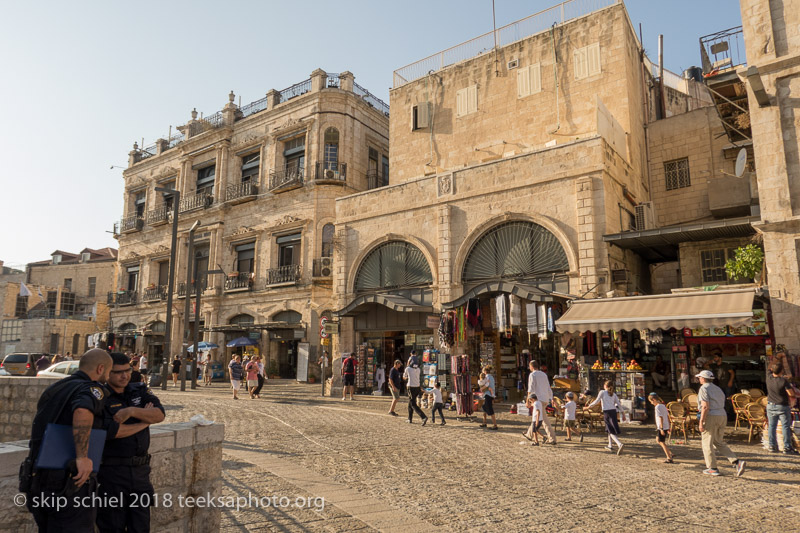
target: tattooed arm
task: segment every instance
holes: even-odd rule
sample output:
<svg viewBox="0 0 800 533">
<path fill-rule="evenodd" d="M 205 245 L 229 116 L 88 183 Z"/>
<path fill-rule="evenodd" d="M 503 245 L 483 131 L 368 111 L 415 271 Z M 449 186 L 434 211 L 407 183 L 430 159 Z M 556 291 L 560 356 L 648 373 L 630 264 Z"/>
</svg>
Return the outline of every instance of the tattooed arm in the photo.
<svg viewBox="0 0 800 533">
<path fill-rule="evenodd" d="M 76 461 L 78 472 L 74 479 L 77 486 L 82 486 L 88 479 L 92 471 L 93 464 L 91 460 L 88 456 L 90 434 L 94 420 L 94 415 L 88 409 L 78 408 L 73 413 L 73 436 L 76 452 Z"/>
</svg>

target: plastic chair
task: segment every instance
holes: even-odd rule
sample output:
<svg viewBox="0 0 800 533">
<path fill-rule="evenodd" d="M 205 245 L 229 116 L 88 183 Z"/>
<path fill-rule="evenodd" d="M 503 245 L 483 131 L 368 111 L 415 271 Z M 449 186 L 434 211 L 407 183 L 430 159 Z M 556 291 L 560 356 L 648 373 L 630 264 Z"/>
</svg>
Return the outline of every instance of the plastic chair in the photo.
<svg viewBox="0 0 800 533">
<path fill-rule="evenodd" d="M 736 416 L 734 431 L 738 430 L 741 422 L 742 425 L 748 422 L 745 410 L 747 405 L 752 402 L 751 397 L 747 394 L 738 393 L 733 395 L 731 398 L 732 407 Z"/>
<path fill-rule="evenodd" d="M 745 413 L 750 427 L 749 431 L 748 442 L 751 442 L 754 431 L 756 428 L 759 432 L 763 431 L 767 421 L 764 408 L 759 403 L 752 402 L 746 406 Z"/>
<path fill-rule="evenodd" d="M 670 424 L 669 437 L 672 438 L 672 432 L 676 429 L 682 432 L 684 437 L 684 441 L 688 443 L 687 428 L 689 418 L 688 415 L 688 408 L 683 402 L 676 401 L 667 403 L 668 415 Z"/>
</svg>

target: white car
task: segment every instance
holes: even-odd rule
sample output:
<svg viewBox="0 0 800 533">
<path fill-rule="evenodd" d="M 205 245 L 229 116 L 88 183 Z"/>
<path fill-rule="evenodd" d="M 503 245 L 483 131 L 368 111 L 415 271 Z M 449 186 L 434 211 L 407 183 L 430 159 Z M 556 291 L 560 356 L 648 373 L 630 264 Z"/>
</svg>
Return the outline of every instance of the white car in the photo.
<svg viewBox="0 0 800 533">
<path fill-rule="evenodd" d="M 36 377 L 62 378 L 73 374 L 78 371 L 79 361 L 62 361 L 38 372 Z"/>
</svg>

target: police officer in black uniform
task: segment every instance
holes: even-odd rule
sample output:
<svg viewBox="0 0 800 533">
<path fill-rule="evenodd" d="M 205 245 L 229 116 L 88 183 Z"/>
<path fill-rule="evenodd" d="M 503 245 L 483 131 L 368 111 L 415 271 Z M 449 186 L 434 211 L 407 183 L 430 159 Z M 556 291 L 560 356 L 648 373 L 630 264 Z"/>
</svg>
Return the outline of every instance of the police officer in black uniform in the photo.
<svg viewBox="0 0 800 533">
<path fill-rule="evenodd" d="M 80 532 L 93 533 L 96 511 L 92 505 L 84 505 L 85 497 L 92 495 L 97 487 L 92 461 L 88 456 L 89 439 L 92 428 L 106 429 L 109 439 L 143 429 L 144 425 L 127 427 L 123 433 L 118 432 L 119 424 L 106 415 L 104 408 L 108 392 L 99 382 L 105 380 L 111 367 L 112 360 L 108 353 L 100 349 L 91 349 L 81 357 L 78 372 L 54 383 L 45 390 L 38 403 L 31 434 L 29 458 L 24 463 L 25 475 L 21 472 L 21 488 L 25 478 L 28 497 L 27 507 L 32 513 L 41 532 Z M 33 469 L 48 423 L 72 426 L 76 458 L 66 470 Z M 54 505 L 54 497 L 64 497 L 65 506 Z"/>
<path fill-rule="evenodd" d="M 126 437 L 107 442 L 103 454 L 103 460 L 99 472 L 99 494 L 107 501 L 121 497 L 122 501 L 100 508 L 97 517 L 97 526 L 101 533 L 133 532 L 138 533 L 150 531 L 150 506 L 153 502 L 153 488 L 150 481 L 149 428 Z M 110 393 L 106 405 L 106 412 L 123 428 L 131 425 L 160 423 L 165 419 L 165 413 L 160 401 L 143 382 L 132 383 L 130 360 L 125 354 L 115 352 L 111 354 L 113 364 L 107 382 Z"/>
</svg>

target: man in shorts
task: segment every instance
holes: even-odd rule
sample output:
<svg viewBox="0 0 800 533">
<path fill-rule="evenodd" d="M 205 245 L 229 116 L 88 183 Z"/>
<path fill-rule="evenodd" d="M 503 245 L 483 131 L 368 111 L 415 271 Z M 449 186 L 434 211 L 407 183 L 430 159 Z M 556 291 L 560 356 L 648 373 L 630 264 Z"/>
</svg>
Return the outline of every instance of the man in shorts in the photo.
<svg viewBox="0 0 800 533">
<path fill-rule="evenodd" d="M 345 400 L 349 388 L 350 400 L 354 400 L 353 396 L 354 392 L 355 376 L 355 367 L 358 365 L 353 353 L 350 352 L 342 362 L 343 395 L 342 400 Z"/>
<path fill-rule="evenodd" d="M 230 379 L 233 392 L 233 399 L 238 399 L 238 392 L 241 387 L 241 384 L 244 371 L 241 362 L 241 355 L 235 355 L 229 365 Z"/>
<path fill-rule="evenodd" d="M 399 399 L 402 380 L 400 369 L 402 366 L 402 360 L 395 360 L 393 367 L 390 371 L 388 381 L 389 389 L 392 395 L 392 401 L 389 412 L 388 414 L 392 416 L 399 416 L 394 410 Z"/>
</svg>

